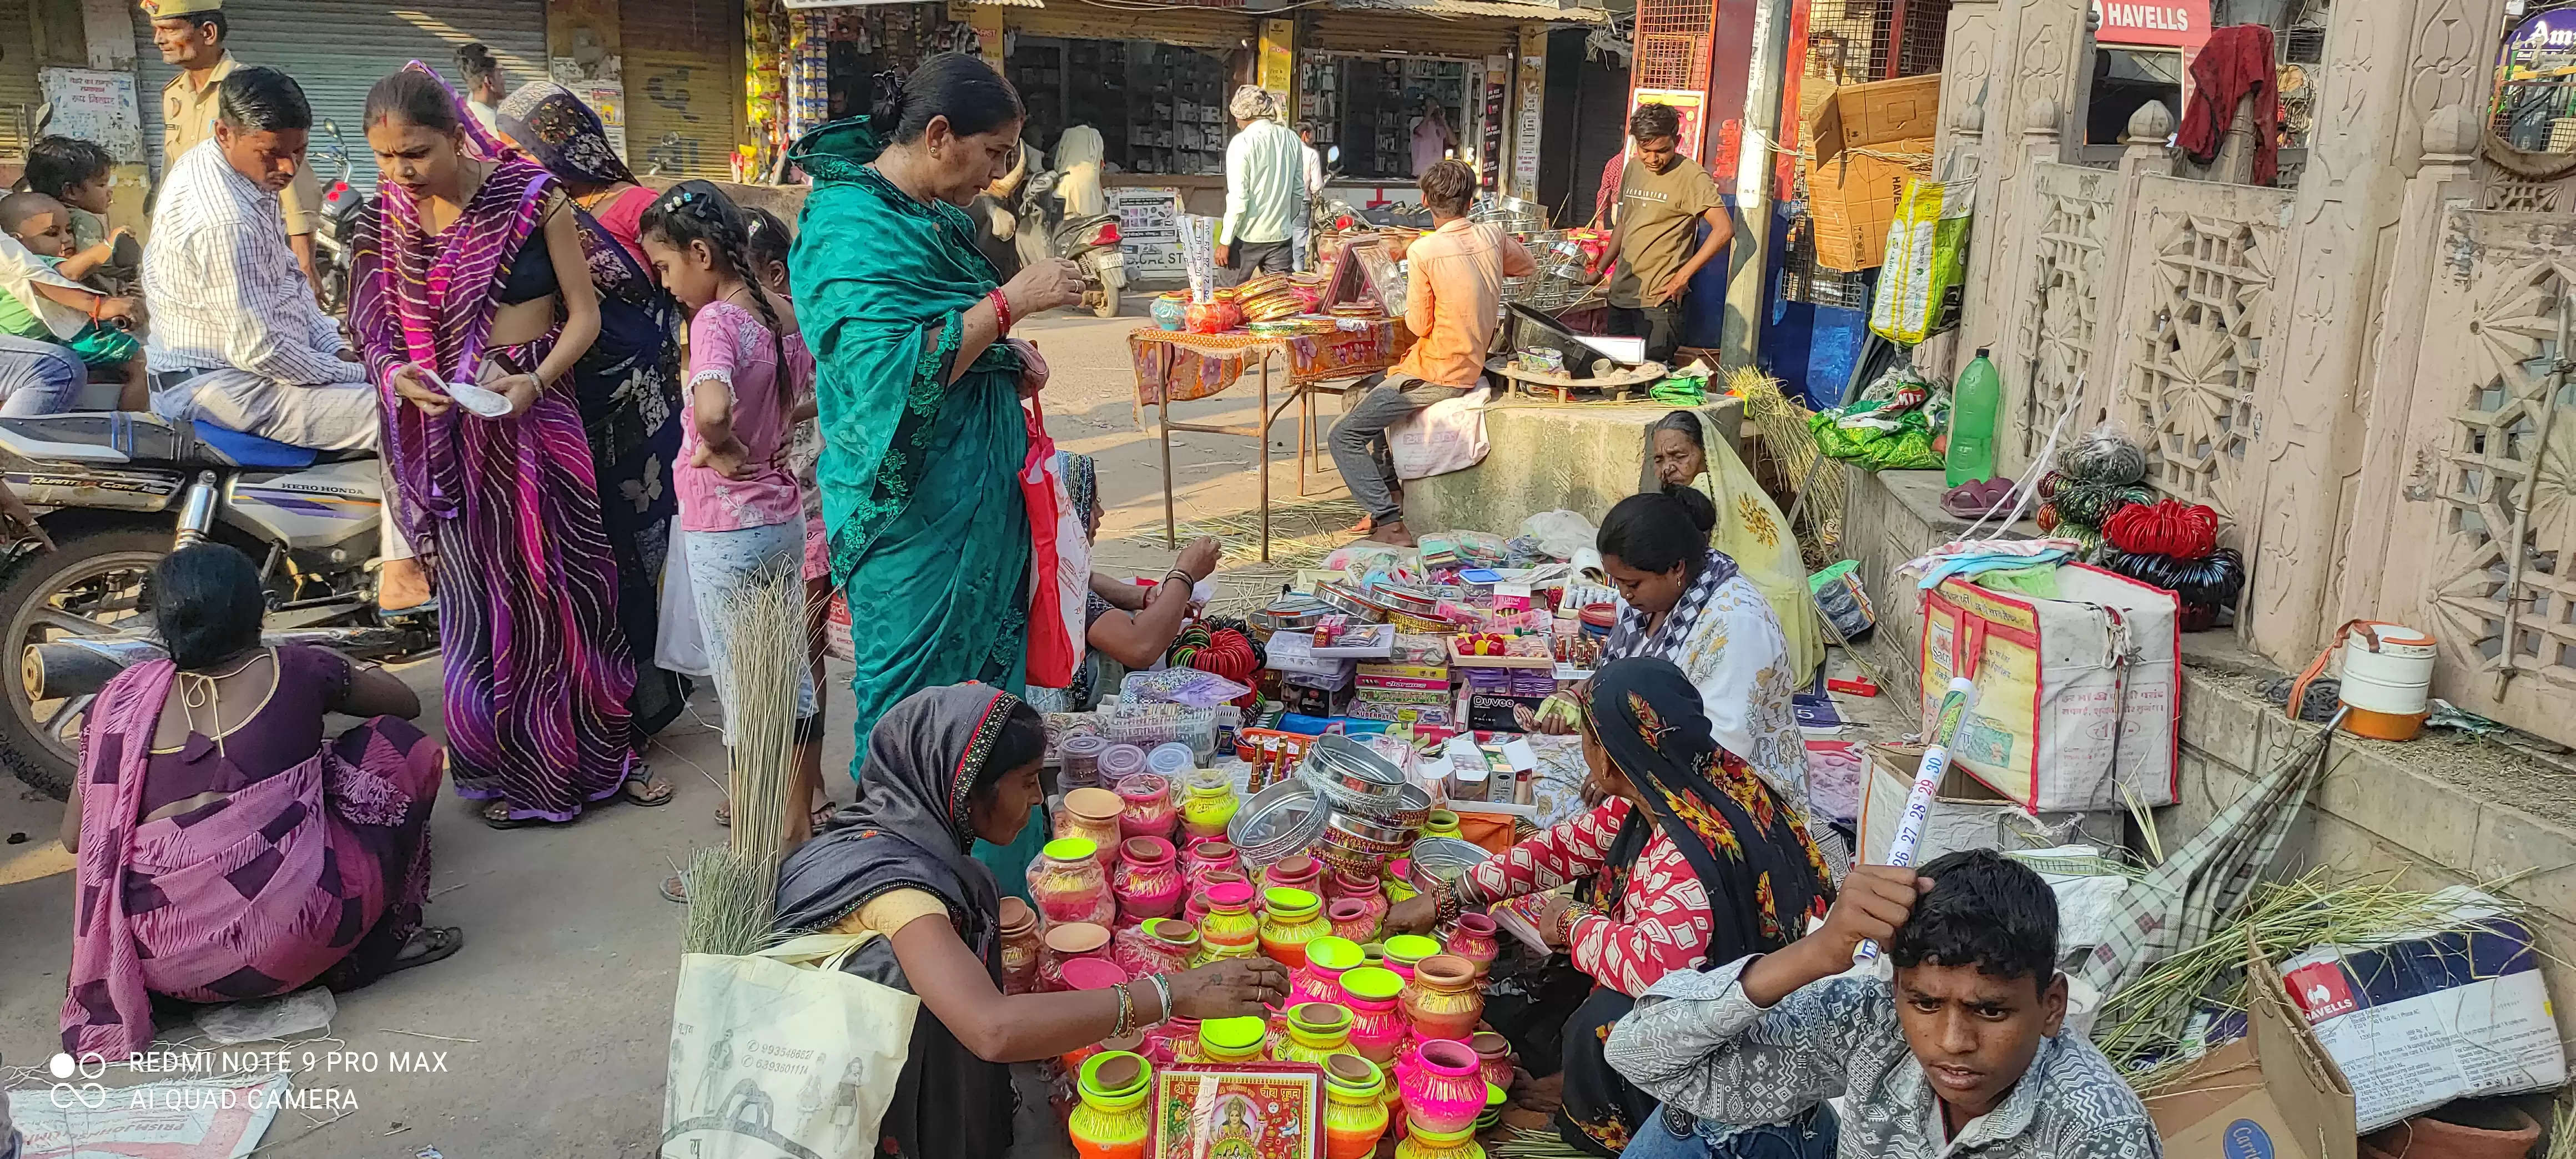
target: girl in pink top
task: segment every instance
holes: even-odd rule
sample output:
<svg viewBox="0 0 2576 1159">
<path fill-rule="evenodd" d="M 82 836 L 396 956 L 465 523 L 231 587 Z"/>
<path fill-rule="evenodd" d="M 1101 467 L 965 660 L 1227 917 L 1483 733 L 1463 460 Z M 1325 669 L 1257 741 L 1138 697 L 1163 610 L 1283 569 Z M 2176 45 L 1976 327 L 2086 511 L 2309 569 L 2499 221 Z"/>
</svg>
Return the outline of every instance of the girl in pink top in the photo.
<svg viewBox="0 0 2576 1159">
<path fill-rule="evenodd" d="M 660 195 L 641 217 L 640 239 L 664 285 L 691 314 L 681 458 L 673 473 L 691 581 L 702 618 L 709 666 L 728 706 L 739 706 L 730 654 L 731 609 L 741 607 L 741 591 L 772 576 L 799 582 L 805 537 L 804 499 L 787 461 L 795 425 L 814 411 L 814 362 L 788 312 L 754 280 L 745 215 L 720 191 L 705 181 L 688 181 Z M 813 680 L 800 668 L 799 746 L 819 743 Z"/>
</svg>

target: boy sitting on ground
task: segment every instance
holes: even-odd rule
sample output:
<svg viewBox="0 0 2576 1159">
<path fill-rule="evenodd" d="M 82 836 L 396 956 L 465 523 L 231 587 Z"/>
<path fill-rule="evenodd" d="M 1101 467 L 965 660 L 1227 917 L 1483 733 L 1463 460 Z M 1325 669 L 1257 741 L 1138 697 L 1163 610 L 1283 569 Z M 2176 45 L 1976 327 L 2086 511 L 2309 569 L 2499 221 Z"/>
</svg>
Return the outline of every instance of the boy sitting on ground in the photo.
<svg viewBox="0 0 2576 1159">
<path fill-rule="evenodd" d="M 1945 855 L 1919 870 L 1856 865 L 1822 927 L 1780 951 L 1698 973 L 1678 970 L 1648 990 L 1606 1041 L 1611 1066 L 1665 1103 L 1624 1152 L 1625 1157 L 1926 1159 L 1973 1151 L 1982 1159 L 2158 1159 L 2161 1144 L 2146 1110 L 2102 1055 L 2077 1034 L 2061 1034 L 2068 984 L 2057 970 L 2058 920 L 2054 896 L 2038 872 L 1988 849 Z M 1875 938 L 1894 966 L 1894 982 L 1847 975 L 1856 947 Z M 1842 1095 L 1852 1120 L 1840 1123 L 1824 1101 Z"/>
<path fill-rule="evenodd" d="M 37 283 L 30 288 L 61 305 L 88 311 L 91 321 L 67 339 L 55 334 L 32 304 L 18 301 L 13 295 L 0 294 L 0 333 L 41 341 L 53 341 L 70 349 L 88 367 L 117 367 L 124 383 L 118 405 L 120 410 L 144 410 L 149 406 L 149 391 L 142 342 L 113 322 L 131 316 L 132 302 L 83 289 L 77 290 Z M 65 279 L 78 283 L 113 253 L 113 241 L 79 254 L 71 254 L 71 211 L 55 198 L 36 192 L 20 192 L 0 198 L 0 228 Z"/>
</svg>

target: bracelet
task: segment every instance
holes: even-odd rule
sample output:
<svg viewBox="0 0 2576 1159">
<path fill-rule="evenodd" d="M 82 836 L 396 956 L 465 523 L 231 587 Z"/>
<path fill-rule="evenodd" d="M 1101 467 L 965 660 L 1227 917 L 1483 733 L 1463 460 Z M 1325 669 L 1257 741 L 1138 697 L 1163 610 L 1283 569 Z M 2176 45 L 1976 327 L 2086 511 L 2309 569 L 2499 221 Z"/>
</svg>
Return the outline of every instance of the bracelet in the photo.
<svg viewBox="0 0 2576 1159">
<path fill-rule="evenodd" d="M 1004 294 L 998 288 L 985 295 L 995 308 L 998 327 L 997 333 L 1007 334 L 1015 322 L 1011 308 Z"/>
<path fill-rule="evenodd" d="M 1434 902 L 1436 923 L 1442 925 L 1453 922 L 1460 916 L 1464 907 L 1454 882 L 1434 877 L 1428 884 L 1428 891 Z"/>
<path fill-rule="evenodd" d="M 1171 1019 L 1174 1013 L 1170 988 L 1164 976 L 1160 974 L 1146 975 L 1146 980 L 1154 986 L 1160 1003 L 1157 1023 Z"/>
<path fill-rule="evenodd" d="M 1127 985 L 1122 983 L 1111 987 L 1119 1002 L 1118 1015 L 1109 1038 L 1124 1038 L 1134 1030 L 1132 999 Z"/>
</svg>

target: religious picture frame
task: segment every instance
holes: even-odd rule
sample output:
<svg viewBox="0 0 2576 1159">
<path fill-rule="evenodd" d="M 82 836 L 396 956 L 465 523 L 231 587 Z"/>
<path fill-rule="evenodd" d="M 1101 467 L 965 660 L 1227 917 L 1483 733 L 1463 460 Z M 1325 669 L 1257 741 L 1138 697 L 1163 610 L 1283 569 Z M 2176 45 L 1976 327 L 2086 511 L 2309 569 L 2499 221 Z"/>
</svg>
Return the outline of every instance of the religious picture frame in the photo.
<svg viewBox="0 0 2576 1159">
<path fill-rule="evenodd" d="M 1178 1064 L 1157 1070 L 1153 1080 L 1153 1122 L 1147 1159 L 1323 1159 L 1325 1154 L 1324 1085 L 1321 1068 L 1305 1063 L 1246 1063 L 1238 1064 Z"/>
</svg>

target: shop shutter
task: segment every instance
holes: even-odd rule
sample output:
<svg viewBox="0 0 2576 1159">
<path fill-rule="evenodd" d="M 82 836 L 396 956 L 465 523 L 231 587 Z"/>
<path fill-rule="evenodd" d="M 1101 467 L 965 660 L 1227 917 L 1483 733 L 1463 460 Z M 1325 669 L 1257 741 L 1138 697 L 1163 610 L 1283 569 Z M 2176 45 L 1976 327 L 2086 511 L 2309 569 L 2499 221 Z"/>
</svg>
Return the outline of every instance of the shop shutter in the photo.
<svg viewBox="0 0 2576 1159">
<path fill-rule="evenodd" d="M 30 141 L 26 134 L 32 126 L 38 109 L 43 103 L 38 75 L 39 68 L 29 0 L 0 0 L 0 28 L 14 33 L 0 44 L 0 156 L 21 160 Z"/>
<path fill-rule="evenodd" d="M 621 7 L 621 46 L 627 103 L 628 160 L 640 176 L 729 181 L 744 108 L 744 15 L 740 0 L 630 0 Z"/>
<path fill-rule="evenodd" d="M 1257 20 L 1237 11 L 1201 8 L 1132 11 L 1105 9 L 1070 0 L 1058 0 L 1057 5 L 1042 9 L 1005 8 L 1006 27 L 1024 36 L 1084 39 L 1138 40 L 1170 45 L 1230 51 L 1243 48 L 1247 41 L 1258 42 Z"/>
<path fill-rule="evenodd" d="M 1366 53 L 1400 53 L 1477 60 L 1490 55 L 1517 56 L 1519 24 L 1510 21 L 1463 18 L 1445 19 L 1417 13 L 1362 10 L 1329 10 L 1316 13 L 1311 25 L 1300 29 L 1298 49 Z"/>
<path fill-rule="evenodd" d="M 477 40 L 489 46 L 514 86 L 545 79 L 547 65 L 544 0 L 416 0 L 398 5 L 379 0 L 226 0 L 227 44 L 242 64 L 278 67 L 298 80 L 315 112 L 313 163 L 322 166 L 330 142 L 320 123 L 335 121 L 347 145 L 357 185 L 373 188 L 377 172 L 364 140 L 361 118 L 367 92 L 377 80 L 417 59 L 435 68 L 452 84 L 462 85 L 454 63 L 455 50 Z M 160 92 L 176 73 L 151 42 L 150 22 L 137 10 L 135 21 L 138 46 L 138 95 L 146 147 L 156 174 L 165 170 Z M 320 175 L 327 181 L 338 174 L 328 169 Z M 15 0 L 0 0 L 2 11 Z"/>
</svg>

